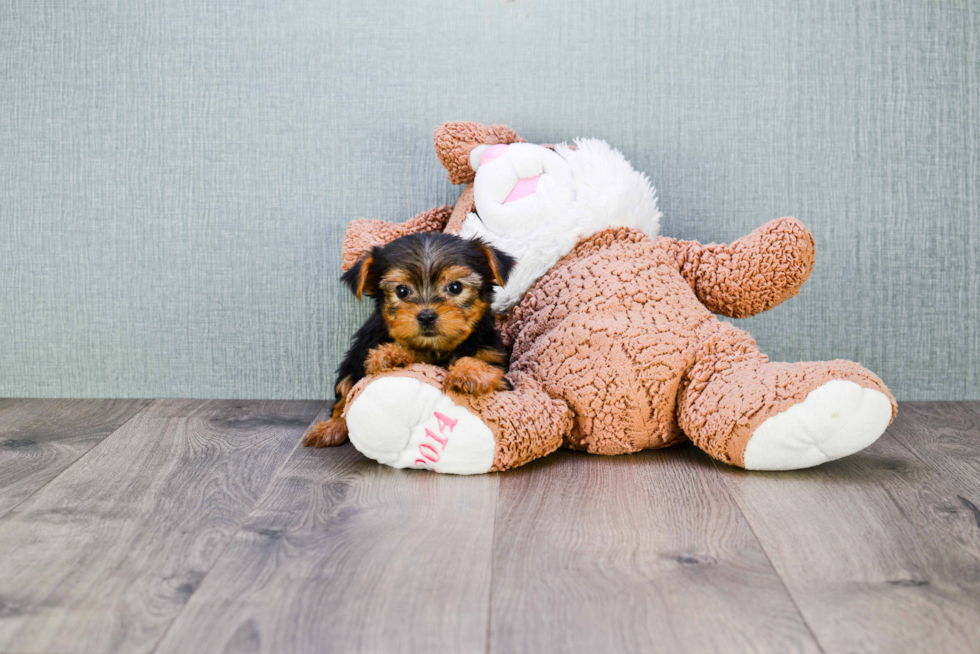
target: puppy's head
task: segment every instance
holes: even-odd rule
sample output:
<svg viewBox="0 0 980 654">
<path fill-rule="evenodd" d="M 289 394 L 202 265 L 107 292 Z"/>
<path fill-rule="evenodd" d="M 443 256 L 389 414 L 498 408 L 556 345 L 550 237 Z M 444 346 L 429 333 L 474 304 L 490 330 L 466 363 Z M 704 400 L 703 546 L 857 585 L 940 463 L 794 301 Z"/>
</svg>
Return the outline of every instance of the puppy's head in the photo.
<svg viewBox="0 0 980 654">
<path fill-rule="evenodd" d="M 384 246 L 375 247 L 340 278 L 360 298 L 365 294 L 375 298 L 393 339 L 410 349 L 448 352 L 456 348 L 467 338 L 489 309 L 495 285 L 505 285 L 514 262 L 512 257 L 478 240 L 470 240 L 443 233 L 419 233 L 400 238 Z"/>
</svg>

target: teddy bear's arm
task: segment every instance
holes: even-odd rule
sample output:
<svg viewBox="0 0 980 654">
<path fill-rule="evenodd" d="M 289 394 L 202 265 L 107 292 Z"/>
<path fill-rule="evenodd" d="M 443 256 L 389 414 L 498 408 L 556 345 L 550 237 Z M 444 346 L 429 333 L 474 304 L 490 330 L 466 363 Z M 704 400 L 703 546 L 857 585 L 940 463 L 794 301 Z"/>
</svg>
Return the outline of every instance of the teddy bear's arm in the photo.
<svg viewBox="0 0 980 654">
<path fill-rule="evenodd" d="M 803 224 L 793 218 L 787 217 L 773 220 L 730 244 L 702 244 L 696 241 L 678 241 L 666 239 L 682 274 L 689 283 L 700 301 L 712 312 L 735 318 L 749 317 L 767 310 L 796 295 L 813 270 L 815 251 L 813 237 Z"/>
<path fill-rule="evenodd" d="M 345 272 L 355 264 L 357 260 L 375 246 L 384 245 L 400 237 L 419 232 L 434 232 L 443 230 L 453 211 L 453 205 L 446 205 L 428 210 L 403 223 L 395 223 L 382 220 L 359 219 L 349 223 L 344 236 L 341 267 Z"/>
</svg>

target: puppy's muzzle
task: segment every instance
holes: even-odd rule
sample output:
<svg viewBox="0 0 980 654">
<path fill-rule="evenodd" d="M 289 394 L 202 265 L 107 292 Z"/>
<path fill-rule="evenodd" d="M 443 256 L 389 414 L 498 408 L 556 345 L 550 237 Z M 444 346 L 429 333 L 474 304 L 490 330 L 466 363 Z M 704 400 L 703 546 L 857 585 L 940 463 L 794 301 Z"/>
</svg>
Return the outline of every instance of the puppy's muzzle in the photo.
<svg viewBox="0 0 980 654">
<path fill-rule="evenodd" d="M 420 326 L 424 330 L 430 330 L 436 323 L 438 315 L 433 309 L 425 309 L 417 314 L 417 320 Z"/>
</svg>

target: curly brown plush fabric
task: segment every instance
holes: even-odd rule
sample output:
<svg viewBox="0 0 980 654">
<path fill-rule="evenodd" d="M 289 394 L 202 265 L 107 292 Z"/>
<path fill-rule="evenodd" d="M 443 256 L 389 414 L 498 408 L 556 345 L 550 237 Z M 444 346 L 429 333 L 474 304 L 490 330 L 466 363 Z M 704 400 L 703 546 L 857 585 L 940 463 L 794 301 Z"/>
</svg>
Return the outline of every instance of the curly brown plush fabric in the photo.
<svg viewBox="0 0 980 654">
<path fill-rule="evenodd" d="M 726 323 L 719 323 L 719 328 L 705 338 L 698 355 L 698 363 L 688 374 L 681 394 L 679 424 L 696 445 L 721 461 L 743 467 L 746 446 L 755 429 L 768 418 L 804 400 L 811 391 L 834 379 L 853 381 L 860 386 L 884 392 L 892 401 L 892 418 L 896 415 L 897 406 L 889 391 L 878 377 L 858 364 L 847 360 L 800 363 L 774 363 L 758 351 L 754 341 L 745 333 Z"/>
<path fill-rule="evenodd" d="M 474 191 L 472 183 L 468 183 L 465 187 L 444 229 L 446 233 L 458 235 L 469 213 L 475 211 Z"/>
<path fill-rule="evenodd" d="M 682 274 L 691 284 L 698 298 L 710 311 L 735 318 L 749 317 L 767 310 L 796 295 L 803 284 L 809 277 L 814 264 L 815 246 L 811 233 L 798 221 L 788 217 L 774 220 L 729 245 L 715 243 L 703 245 L 695 241 L 675 241 L 672 250 Z"/>
<path fill-rule="evenodd" d="M 494 435 L 497 445 L 492 470 L 498 471 L 517 467 L 555 451 L 563 444 L 564 438 L 573 426 L 573 415 L 566 403 L 550 397 L 532 377 L 524 381 L 518 373 L 508 375 L 518 390 L 498 392 L 477 397 L 450 395 L 454 402 L 481 416 Z"/>
<path fill-rule="evenodd" d="M 453 205 L 446 205 L 428 210 L 402 223 L 397 223 L 380 220 L 358 219 L 349 224 L 344 236 L 341 267 L 343 271 L 349 270 L 360 258 L 375 246 L 384 245 L 396 239 L 413 233 L 429 231 L 443 231 L 453 212 Z"/>
<path fill-rule="evenodd" d="M 471 183 L 476 175 L 469 163 L 469 157 L 472 150 L 479 145 L 491 145 L 524 142 L 515 131 L 504 125 L 495 125 L 485 126 L 471 122 L 448 122 L 434 129 L 435 146 L 439 159 L 448 172 L 450 181 L 454 184 Z"/>
<path fill-rule="evenodd" d="M 710 298 L 715 289 L 731 288 L 727 276 L 745 276 L 742 267 L 727 268 L 733 257 L 699 257 L 697 266 L 689 266 L 685 278 L 677 240 L 662 237 L 653 241 L 635 229 L 607 229 L 580 243 L 530 289 L 505 325 L 506 340 L 513 344 L 511 371 L 522 379 L 533 380 L 551 397 L 563 400 L 575 416 L 573 428 L 563 437 L 566 446 L 598 454 L 616 454 L 666 446 L 687 436 L 715 458 L 740 466 L 747 439 L 761 422 L 805 398 L 808 393 L 830 379 L 843 379 L 885 393 L 896 407 L 886 387 L 877 377 L 856 363 L 839 361 L 797 364 L 769 363 L 748 334 L 714 317 L 693 291 L 699 289 Z M 809 272 L 813 249 L 791 247 L 761 258 L 768 262 L 748 272 L 764 280 L 766 272 L 804 269 L 788 285 L 778 274 L 770 277 L 774 283 L 737 296 L 745 310 L 778 303 L 778 298 L 794 294 Z M 769 241 L 801 243 L 796 220 L 774 221 L 746 238 L 746 245 L 713 246 L 715 252 L 734 252 L 750 257 L 751 248 L 764 247 Z M 484 421 L 493 417 L 481 412 Z"/>
</svg>

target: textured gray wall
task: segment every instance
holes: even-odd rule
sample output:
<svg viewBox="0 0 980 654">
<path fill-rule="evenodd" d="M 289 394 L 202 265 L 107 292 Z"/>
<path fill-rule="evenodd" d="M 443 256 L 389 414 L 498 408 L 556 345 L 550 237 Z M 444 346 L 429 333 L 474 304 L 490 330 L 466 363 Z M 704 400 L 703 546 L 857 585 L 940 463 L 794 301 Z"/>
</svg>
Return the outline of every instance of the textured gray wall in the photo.
<svg viewBox="0 0 980 654">
<path fill-rule="evenodd" d="M 817 270 L 799 297 L 763 316 L 740 322 L 775 359 L 852 358 L 878 372 L 901 399 L 980 399 L 980 189 L 980 4 L 972 0 L 866 2 L 851 0 L 744 1 L 694 0 L 569 2 L 565 0 L 394 1 L 349 0 L 89 2 L 4 0 L 0 16 L 0 396 L 164 396 L 310 398 L 330 396 L 331 374 L 349 336 L 366 314 L 336 283 L 342 228 L 355 216 L 401 219 L 456 197 L 430 146 L 433 126 L 450 119 L 508 123 L 532 141 L 596 135 L 619 147 L 659 188 L 667 236 L 731 241 L 773 217 L 795 214 L 813 230 L 818 244 Z"/>
</svg>

